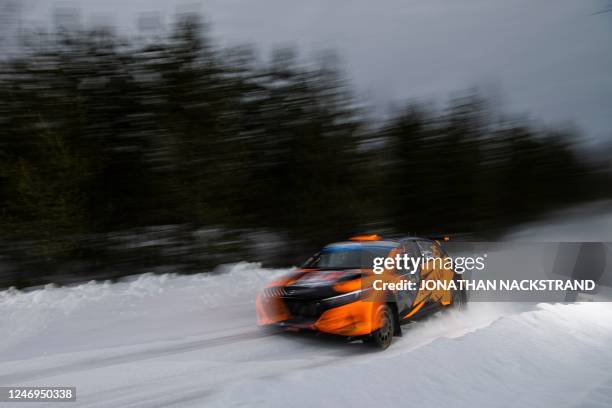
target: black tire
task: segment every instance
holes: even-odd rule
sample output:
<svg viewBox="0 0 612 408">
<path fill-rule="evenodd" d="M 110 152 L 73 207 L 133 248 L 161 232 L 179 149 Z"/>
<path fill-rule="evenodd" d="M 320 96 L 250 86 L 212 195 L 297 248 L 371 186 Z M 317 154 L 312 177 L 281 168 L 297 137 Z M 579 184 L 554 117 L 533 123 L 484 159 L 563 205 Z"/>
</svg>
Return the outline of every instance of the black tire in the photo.
<svg viewBox="0 0 612 408">
<path fill-rule="evenodd" d="M 274 335 L 285 332 L 286 331 L 284 328 L 277 324 L 270 324 L 268 325 L 263 325 L 258 327 L 262 335 Z"/>
<path fill-rule="evenodd" d="M 367 340 L 367 343 L 381 350 L 388 348 L 392 342 L 393 337 L 396 330 L 396 320 L 389 305 L 385 304 L 377 310 L 381 320 L 381 327 L 374 332 L 372 334 Z"/>
<path fill-rule="evenodd" d="M 458 290 L 453 290 L 452 295 L 452 302 L 451 306 L 455 309 L 462 310 L 466 309 L 468 301 L 467 296 L 465 289 L 456 289 Z"/>
</svg>

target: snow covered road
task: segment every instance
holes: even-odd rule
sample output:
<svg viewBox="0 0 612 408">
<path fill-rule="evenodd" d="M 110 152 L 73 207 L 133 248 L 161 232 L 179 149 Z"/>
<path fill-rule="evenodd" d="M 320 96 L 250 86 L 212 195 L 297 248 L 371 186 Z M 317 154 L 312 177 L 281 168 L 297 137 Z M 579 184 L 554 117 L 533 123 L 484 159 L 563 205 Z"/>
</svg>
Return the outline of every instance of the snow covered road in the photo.
<svg viewBox="0 0 612 408">
<path fill-rule="evenodd" d="M 313 406 L 321 402 L 362 406 L 410 406 L 413 401 L 424 401 L 433 406 L 580 406 L 580 402 L 612 404 L 612 305 L 605 303 L 538 305 L 522 303 L 474 303 L 466 313 L 450 312 L 404 327 L 404 334 L 387 352 L 373 352 L 360 343 L 345 343 L 336 339 L 295 334 L 267 334 L 254 326 L 254 295 L 267 279 L 284 271 L 261 269 L 257 264 L 238 264 L 222 275 L 164 276 L 145 275 L 119 284 L 90 283 L 70 288 L 51 288 L 27 293 L 3 292 L 0 296 L 0 329 L 3 335 L 0 345 L 0 385 L 76 385 L 79 407 L 229 406 L 254 405 L 267 406 Z"/>
</svg>

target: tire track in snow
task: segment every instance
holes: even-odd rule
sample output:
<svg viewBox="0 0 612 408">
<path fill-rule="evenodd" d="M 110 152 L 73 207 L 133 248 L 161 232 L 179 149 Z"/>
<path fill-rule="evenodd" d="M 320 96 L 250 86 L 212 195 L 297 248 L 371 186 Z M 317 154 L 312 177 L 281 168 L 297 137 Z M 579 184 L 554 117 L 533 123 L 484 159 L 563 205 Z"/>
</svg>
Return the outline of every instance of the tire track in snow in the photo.
<svg viewBox="0 0 612 408">
<path fill-rule="evenodd" d="M 36 370 L 21 372 L 16 374 L 0 375 L 0 384 L 8 385 L 58 375 L 62 375 L 99 368 L 117 365 L 126 364 L 137 361 L 158 358 L 170 355 L 184 353 L 224 345 L 233 344 L 239 342 L 252 340 L 273 335 L 273 333 L 266 332 L 259 330 L 253 330 L 245 332 L 218 337 L 180 343 L 175 345 L 149 349 L 140 351 L 95 359 L 88 360 Z"/>
</svg>

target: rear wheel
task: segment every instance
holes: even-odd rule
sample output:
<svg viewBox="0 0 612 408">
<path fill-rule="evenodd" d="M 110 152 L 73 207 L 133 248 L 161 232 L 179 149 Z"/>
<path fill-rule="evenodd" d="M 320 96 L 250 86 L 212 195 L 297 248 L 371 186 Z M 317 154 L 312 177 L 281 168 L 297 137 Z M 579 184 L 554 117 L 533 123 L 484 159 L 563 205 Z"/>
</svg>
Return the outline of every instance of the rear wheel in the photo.
<svg viewBox="0 0 612 408">
<path fill-rule="evenodd" d="M 376 347 L 383 350 L 389 347 L 392 341 L 396 329 L 395 325 L 396 323 L 391 308 L 385 304 L 378 309 L 377 313 L 381 323 L 381 327 L 372 333 L 371 337 L 369 337 L 367 342 Z"/>
<path fill-rule="evenodd" d="M 460 288 L 462 289 L 453 290 L 452 293 L 452 307 L 459 310 L 467 308 L 467 294 L 464 288 Z"/>
</svg>

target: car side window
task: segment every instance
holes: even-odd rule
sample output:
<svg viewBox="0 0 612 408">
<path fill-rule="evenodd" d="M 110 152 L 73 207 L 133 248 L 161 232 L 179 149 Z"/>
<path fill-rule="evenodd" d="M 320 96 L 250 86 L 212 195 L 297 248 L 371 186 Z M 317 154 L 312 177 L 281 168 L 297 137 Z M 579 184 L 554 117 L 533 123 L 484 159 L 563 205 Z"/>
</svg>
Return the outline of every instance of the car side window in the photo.
<svg viewBox="0 0 612 408">
<path fill-rule="evenodd" d="M 444 248 L 439 242 L 435 241 L 433 244 L 438 250 L 440 254 L 441 257 L 448 257 L 448 254 Z"/>
<path fill-rule="evenodd" d="M 422 255 L 425 259 L 429 258 L 433 258 L 432 242 L 423 240 L 420 240 L 417 242 L 420 249 Z"/>
<path fill-rule="evenodd" d="M 405 241 L 402 243 L 403 253 L 407 254 L 408 257 L 413 259 L 417 259 L 419 258 L 419 254 L 420 252 L 416 242 L 414 241 Z M 409 268 L 398 273 L 405 274 L 412 272 L 413 267 L 409 267 Z M 411 262 L 415 262 L 413 261 L 408 261 Z M 418 268 L 417 266 L 417 270 L 418 272 Z"/>
<path fill-rule="evenodd" d="M 416 242 L 412 241 L 406 241 L 404 242 L 403 243 L 403 247 L 406 254 L 410 257 L 418 257 L 419 255 L 419 250 L 417 245 Z"/>
</svg>

